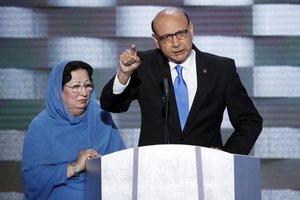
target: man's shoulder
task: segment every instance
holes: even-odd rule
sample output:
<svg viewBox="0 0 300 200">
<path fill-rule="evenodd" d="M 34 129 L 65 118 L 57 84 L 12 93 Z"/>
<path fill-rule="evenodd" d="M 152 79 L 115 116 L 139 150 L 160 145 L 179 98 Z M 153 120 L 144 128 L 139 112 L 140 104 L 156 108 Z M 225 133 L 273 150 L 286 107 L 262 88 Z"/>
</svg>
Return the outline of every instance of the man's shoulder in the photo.
<svg viewBox="0 0 300 200">
<path fill-rule="evenodd" d="M 229 62 L 233 62 L 234 60 L 234 59 L 224 56 L 211 53 L 205 52 L 200 52 L 200 56 L 208 60 L 209 61 Z"/>
<path fill-rule="evenodd" d="M 156 49 L 152 49 L 143 51 L 139 51 L 137 52 L 139 57 L 140 57 L 142 63 L 144 63 L 141 65 L 151 65 L 153 66 L 158 64 L 156 63 L 163 63 L 167 61 L 167 59 L 157 47 Z"/>
<path fill-rule="evenodd" d="M 193 48 L 196 53 L 196 56 L 199 58 L 204 59 L 210 61 L 225 61 L 230 62 L 235 61 L 231 58 L 220 55 L 215 54 L 203 51 L 201 51 L 194 45 L 193 44 Z"/>
<path fill-rule="evenodd" d="M 145 57 L 151 57 L 158 56 L 160 54 L 160 50 L 156 48 L 152 49 L 140 51 L 136 52 L 138 53 L 138 56 Z"/>
</svg>

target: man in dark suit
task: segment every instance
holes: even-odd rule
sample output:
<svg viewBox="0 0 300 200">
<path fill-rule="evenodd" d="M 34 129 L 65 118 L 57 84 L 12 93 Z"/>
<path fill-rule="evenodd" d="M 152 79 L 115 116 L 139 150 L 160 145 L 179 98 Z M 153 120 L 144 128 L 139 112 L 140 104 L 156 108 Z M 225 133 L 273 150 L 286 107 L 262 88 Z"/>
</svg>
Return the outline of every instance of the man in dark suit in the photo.
<svg viewBox="0 0 300 200">
<path fill-rule="evenodd" d="M 234 60 L 206 53 L 199 51 L 193 43 L 193 25 L 184 11 L 177 8 L 168 8 L 159 12 L 152 21 L 153 38 L 156 44 L 157 49 L 137 53 L 135 45 L 121 54 L 119 59 L 120 67 L 117 75 L 110 80 L 103 89 L 100 100 L 102 109 L 113 112 L 123 112 L 127 111 L 132 101 L 137 99 L 140 105 L 142 119 L 139 146 L 168 143 L 175 144 L 188 144 L 214 148 L 237 154 L 248 154 L 252 148 L 262 129 L 262 119 L 248 95 L 237 74 Z M 227 109 L 234 131 L 224 145 L 222 142 L 220 128 L 225 108 Z"/>
</svg>

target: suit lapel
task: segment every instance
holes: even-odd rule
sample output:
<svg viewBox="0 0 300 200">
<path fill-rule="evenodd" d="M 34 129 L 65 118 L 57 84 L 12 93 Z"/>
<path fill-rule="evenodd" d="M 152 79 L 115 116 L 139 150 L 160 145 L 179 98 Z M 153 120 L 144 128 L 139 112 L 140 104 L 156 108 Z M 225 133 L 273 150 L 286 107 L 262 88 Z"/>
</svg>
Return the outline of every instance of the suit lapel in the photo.
<svg viewBox="0 0 300 200">
<path fill-rule="evenodd" d="M 202 52 L 198 50 L 194 45 L 193 48 L 195 50 L 196 54 L 196 60 L 197 80 L 197 89 L 193 102 L 192 106 L 189 113 L 184 132 L 188 132 L 188 130 L 191 126 L 191 125 L 196 118 L 198 113 L 209 90 L 208 88 L 210 85 L 211 77 L 209 73 L 211 68 L 207 60 Z"/>
<path fill-rule="evenodd" d="M 211 67 L 208 62 L 203 53 L 194 46 L 193 47 L 196 53 L 196 60 L 197 82 L 197 90 L 193 102 L 190 112 L 188 116 L 184 130 L 183 129 L 184 133 L 188 133 L 188 130 L 195 119 L 201 107 L 202 103 L 207 95 L 208 90 L 209 91 L 208 87 L 210 86 L 211 76 L 209 75 Z M 176 130 L 181 130 L 179 117 L 176 102 L 171 74 L 169 65 L 167 60 L 159 51 L 158 58 L 158 62 L 153 65 L 155 74 L 157 74 L 157 83 L 161 84 L 162 80 L 161 74 L 163 74 L 165 69 L 167 71 L 166 74 L 167 74 L 170 86 L 169 109 L 169 115 L 171 123 L 169 123 L 170 129 L 172 126 Z"/>
<path fill-rule="evenodd" d="M 175 97 L 172 79 L 171 76 L 170 67 L 168 61 L 168 59 L 161 54 L 160 50 L 158 55 L 159 55 L 157 60 L 158 60 L 157 64 L 154 64 L 154 70 L 157 75 L 157 82 L 161 84 L 162 82 L 162 74 L 166 74 L 168 79 L 170 88 L 169 89 L 169 123 L 169 127 L 171 131 L 174 127 L 175 130 L 181 130 L 180 121 Z"/>
</svg>

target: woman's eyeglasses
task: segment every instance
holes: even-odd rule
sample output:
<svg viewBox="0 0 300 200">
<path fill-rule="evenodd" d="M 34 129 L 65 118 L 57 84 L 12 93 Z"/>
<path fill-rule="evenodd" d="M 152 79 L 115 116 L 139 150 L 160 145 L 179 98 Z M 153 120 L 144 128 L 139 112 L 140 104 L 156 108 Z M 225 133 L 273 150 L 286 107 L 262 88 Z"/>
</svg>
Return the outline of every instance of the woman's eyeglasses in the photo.
<svg viewBox="0 0 300 200">
<path fill-rule="evenodd" d="M 71 89 L 73 91 L 71 92 L 78 93 L 82 90 L 83 87 L 86 91 L 92 91 L 94 88 L 94 84 L 92 83 L 87 83 L 83 85 L 78 84 L 70 86 L 68 85 L 63 85 Z"/>
</svg>

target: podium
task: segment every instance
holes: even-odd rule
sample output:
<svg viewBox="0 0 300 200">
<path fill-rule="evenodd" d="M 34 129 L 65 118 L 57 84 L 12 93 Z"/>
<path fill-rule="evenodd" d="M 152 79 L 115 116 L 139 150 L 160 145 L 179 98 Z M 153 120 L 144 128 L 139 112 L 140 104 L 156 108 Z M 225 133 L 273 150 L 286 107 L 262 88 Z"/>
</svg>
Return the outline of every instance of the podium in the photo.
<svg viewBox="0 0 300 200">
<path fill-rule="evenodd" d="M 189 145 L 174 145 L 154 145 L 128 149 L 116 152 L 94 159 L 88 160 L 86 164 L 87 178 L 87 199 L 94 200 L 174 200 L 261 200 L 261 194 L 260 167 L 260 162 L 259 158 L 248 156 L 233 154 L 209 148 Z"/>
</svg>

